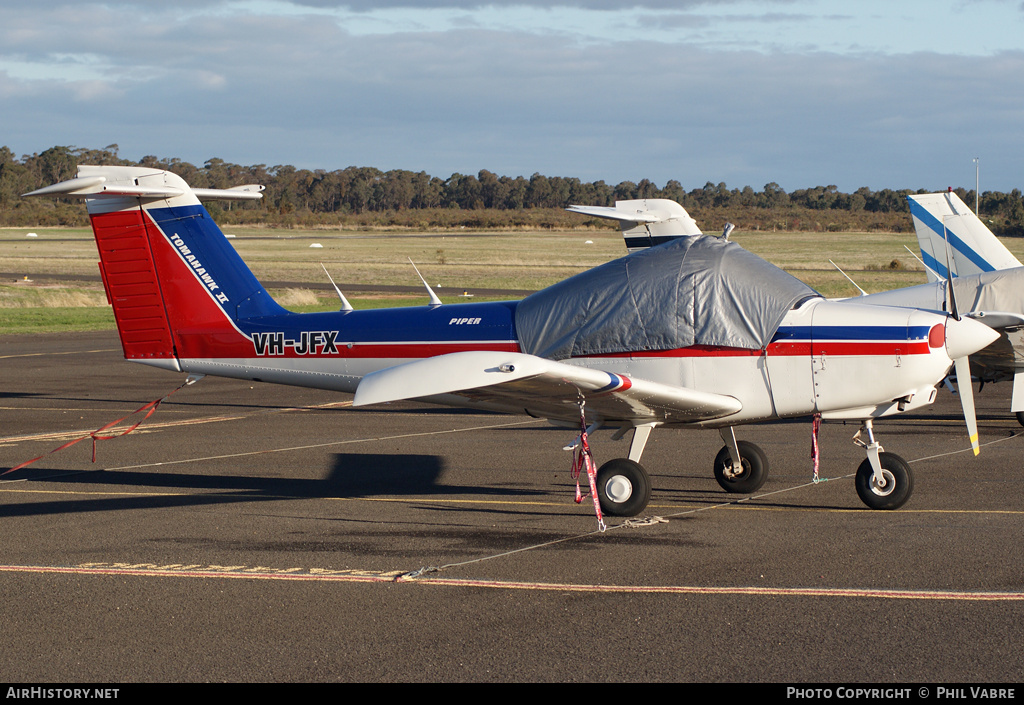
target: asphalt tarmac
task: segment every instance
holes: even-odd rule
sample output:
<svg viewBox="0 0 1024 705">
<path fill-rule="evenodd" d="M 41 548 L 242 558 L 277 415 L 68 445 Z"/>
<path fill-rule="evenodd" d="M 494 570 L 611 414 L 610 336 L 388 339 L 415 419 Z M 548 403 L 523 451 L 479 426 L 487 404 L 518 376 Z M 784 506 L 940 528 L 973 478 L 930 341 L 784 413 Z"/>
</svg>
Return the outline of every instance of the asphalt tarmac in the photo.
<svg viewBox="0 0 1024 705">
<path fill-rule="evenodd" d="M 809 420 L 740 428 L 738 437 L 758 443 L 769 455 L 770 479 L 754 497 L 727 495 L 713 480 L 710 464 L 723 442 L 715 431 L 656 430 L 643 458 L 656 486 L 643 522 L 612 519 L 600 533 L 590 500 L 576 505 L 565 445 L 575 434 L 535 419 L 407 404 L 353 410 L 346 394 L 208 378 L 177 391 L 131 434 L 97 443 L 95 464 L 88 439 L 0 477 L 0 672 L 6 682 L 202 682 L 441 681 L 885 683 L 1015 683 L 1024 679 L 1019 627 L 1024 621 L 1024 503 L 1020 490 L 1023 429 L 1009 413 L 1010 384 L 989 385 L 977 396 L 982 452 L 970 455 L 957 398 L 942 390 L 934 407 L 876 423 L 882 445 L 910 461 L 917 483 L 907 506 L 891 512 L 867 510 L 856 496 L 852 476 L 865 454 L 850 441 L 858 427 L 827 422 L 821 432 L 823 482 L 812 483 Z M 0 472 L 83 436 L 175 390 L 184 376 L 122 361 L 116 332 L 0 337 Z M 627 444 L 600 430 L 591 441 L 598 463 L 627 453 Z"/>
</svg>

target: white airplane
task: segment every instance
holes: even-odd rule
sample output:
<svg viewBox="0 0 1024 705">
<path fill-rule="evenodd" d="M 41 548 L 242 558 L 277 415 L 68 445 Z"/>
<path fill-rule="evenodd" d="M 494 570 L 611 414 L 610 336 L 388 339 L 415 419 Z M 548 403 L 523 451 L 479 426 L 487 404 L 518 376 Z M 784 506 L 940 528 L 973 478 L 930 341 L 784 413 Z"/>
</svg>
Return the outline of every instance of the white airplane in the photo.
<svg viewBox="0 0 1024 705">
<path fill-rule="evenodd" d="M 960 313 L 985 323 L 1000 333 L 999 339 L 970 358 L 971 375 L 983 382 L 1013 380 L 1011 411 L 1024 426 L 1024 267 L 954 192 L 907 196 L 930 283 L 856 298 L 855 302 L 914 307 L 929 310 L 945 310 L 950 280 Z"/>
<path fill-rule="evenodd" d="M 884 451 L 872 433 L 874 419 L 930 404 L 952 363 L 990 344 L 997 334 L 981 323 L 934 312 L 828 301 L 797 279 L 725 239 L 692 234 L 637 251 L 515 302 L 465 303 L 377 310 L 297 314 L 281 308 L 258 282 L 200 203 L 200 198 L 259 198 L 258 187 L 197 191 L 173 173 L 148 168 L 81 166 L 76 178 L 25 195 L 85 198 L 100 256 L 100 268 L 127 359 L 169 370 L 353 392 L 356 406 L 406 399 L 529 414 L 558 422 L 590 425 L 579 437 L 599 426 L 618 428 L 617 439 L 633 431 L 628 457 L 607 461 L 590 480 L 604 513 L 629 517 L 643 511 L 650 497 L 650 479 L 639 462 L 652 429 L 663 426 L 718 429 L 725 443 L 714 462 L 715 479 L 728 491 L 750 493 L 762 486 L 769 466 L 765 454 L 754 444 L 736 440 L 735 427 L 748 423 L 819 414 L 824 419 L 860 420 L 866 456 L 855 477 L 858 494 L 870 508 L 895 509 L 907 501 L 914 485 L 910 467 L 899 456 Z"/>
</svg>

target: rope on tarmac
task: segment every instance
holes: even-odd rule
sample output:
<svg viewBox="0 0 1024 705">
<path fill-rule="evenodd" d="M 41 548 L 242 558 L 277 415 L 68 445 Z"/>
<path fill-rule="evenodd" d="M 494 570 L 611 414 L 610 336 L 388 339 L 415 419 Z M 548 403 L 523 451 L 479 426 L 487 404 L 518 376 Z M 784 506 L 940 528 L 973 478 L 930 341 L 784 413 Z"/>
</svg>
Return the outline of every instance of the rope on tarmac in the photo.
<svg viewBox="0 0 1024 705">
<path fill-rule="evenodd" d="M 646 517 L 641 519 L 629 519 L 620 524 L 607 526 L 606 532 L 627 528 L 639 528 L 668 522 L 669 518 L 678 518 L 711 510 L 724 508 L 794 491 L 832 480 L 846 479 L 854 476 L 854 473 L 833 478 L 823 478 L 789 487 L 703 507 L 698 507 L 663 516 Z M 436 566 L 425 567 L 405 573 L 395 578 L 396 582 L 414 580 L 427 574 L 439 572 L 446 569 L 468 565 L 511 555 L 605 533 L 600 530 L 569 536 L 500 553 L 469 560 Z M 971 451 L 971 447 L 908 461 L 912 463 L 936 459 Z M 1008 437 L 993 440 L 981 446 L 992 445 L 1020 437 L 1024 431 L 1011 433 Z"/>
<path fill-rule="evenodd" d="M 201 379 L 203 375 L 189 375 L 183 383 L 179 386 L 160 398 L 144 405 L 135 411 L 123 417 L 108 423 L 93 431 L 70 441 L 40 456 L 24 462 L 1 473 L 0 477 L 26 467 L 47 456 L 67 448 L 87 439 L 92 439 L 92 462 L 96 463 L 96 445 L 99 440 L 109 440 L 129 434 L 137 428 L 146 420 L 152 416 L 164 401 L 181 389 L 192 384 Z M 128 428 L 104 435 L 106 431 L 115 427 L 127 419 L 142 412 L 146 412 L 144 417 Z"/>
<path fill-rule="evenodd" d="M 921 462 L 945 457 L 973 451 L 972 447 L 968 447 L 962 449 L 906 461 L 909 463 Z M 1013 431 L 1008 436 L 984 443 L 980 444 L 979 448 L 985 447 L 1010 440 L 1021 436 L 1022 431 Z"/>
<path fill-rule="evenodd" d="M 438 572 L 451 568 L 463 566 L 509 556 L 536 549 L 551 546 L 570 541 L 609 532 L 619 528 L 623 528 L 624 524 L 614 526 L 607 526 L 603 529 L 597 529 L 586 533 L 569 536 L 504 552 L 465 561 L 450 563 L 439 566 L 425 567 L 399 575 L 395 578 L 395 582 L 402 582 L 416 579 L 428 573 Z"/>
</svg>

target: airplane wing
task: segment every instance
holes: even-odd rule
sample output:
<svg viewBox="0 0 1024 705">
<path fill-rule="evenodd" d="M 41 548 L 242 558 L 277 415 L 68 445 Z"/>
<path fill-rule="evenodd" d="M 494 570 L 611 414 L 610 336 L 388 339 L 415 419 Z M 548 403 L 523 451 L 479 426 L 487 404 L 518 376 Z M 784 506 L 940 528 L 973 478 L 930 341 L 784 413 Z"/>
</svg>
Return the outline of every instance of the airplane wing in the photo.
<svg viewBox="0 0 1024 705">
<path fill-rule="evenodd" d="M 588 415 L 605 420 L 621 420 L 635 424 L 655 422 L 691 422 L 720 418 L 740 411 L 743 405 L 733 397 L 663 384 L 550 360 L 528 354 L 485 351 L 474 351 L 448 354 L 415 361 L 378 371 L 363 378 L 356 391 L 354 407 L 396 400 L 453 395 L 475 402 L 494 404 L 548 418 L 573 420 L 579 417 L 578 402 L 581 393 L 585 399 Z"/>
</svg>

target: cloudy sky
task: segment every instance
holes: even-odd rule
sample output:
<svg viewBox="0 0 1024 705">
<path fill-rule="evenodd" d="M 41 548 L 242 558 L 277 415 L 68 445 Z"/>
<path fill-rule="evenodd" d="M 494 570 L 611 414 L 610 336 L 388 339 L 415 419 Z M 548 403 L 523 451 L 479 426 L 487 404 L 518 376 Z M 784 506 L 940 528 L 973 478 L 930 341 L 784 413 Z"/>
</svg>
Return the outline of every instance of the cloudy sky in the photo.
<svg viewBox="0 0 1024 705">
<path fill-rule="evenodd" d="M 759 189 L 772 180 L 787 190 L 834 183 L 841 189 L 974 187 L 976 157 L 980 160 L 981 190 L 1024 189 L 1024 1 L 1015 0 L 518 0 L 180 0 L 171 4 L 125 0 L 0 0 L 0 142 L 20 156 L 58 145 L 98 148 L 117 143 L 124 158 L 177 157 L 200 165 L 213 156 L 234 163 L 337 169 L 352 165 L 419 171 L 442 177 L 484 169 L 511 176 L 539 173 L 609 182 L 677 179 L 688 190 L 710 182 Z"/>
</svg>

